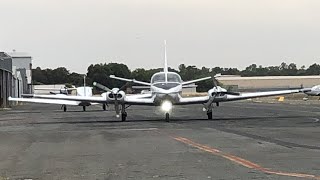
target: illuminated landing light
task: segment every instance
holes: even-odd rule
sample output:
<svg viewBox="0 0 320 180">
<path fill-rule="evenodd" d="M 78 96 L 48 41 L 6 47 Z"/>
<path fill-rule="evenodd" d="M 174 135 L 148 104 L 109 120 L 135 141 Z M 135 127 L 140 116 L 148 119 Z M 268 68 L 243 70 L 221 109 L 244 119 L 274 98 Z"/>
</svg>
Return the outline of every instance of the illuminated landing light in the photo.
<svg viewBox="0 0 320 180">
<path fill-rule="evenodd" d="M 161 109 L 165 112 L 169 112 L 172 108 L 172 103 L 169 101 L 164 101 L 161 106 Z"/>
</svg>

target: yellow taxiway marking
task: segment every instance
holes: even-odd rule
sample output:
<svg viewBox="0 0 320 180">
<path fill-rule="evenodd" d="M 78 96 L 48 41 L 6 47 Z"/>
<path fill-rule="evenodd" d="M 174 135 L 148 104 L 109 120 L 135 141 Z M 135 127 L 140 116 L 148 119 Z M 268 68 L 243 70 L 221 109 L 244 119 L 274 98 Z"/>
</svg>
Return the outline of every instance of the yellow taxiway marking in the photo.
<svg viewBox="0 0 320 180">
<path fill-rule="evenodd" d="M 221 150 L 197 143 L 186 138 L 182 137 L 171 137 L 174 139 L 185 144 L 189 145 L 193 147 L 212 154 L 222 157 L 231 161 L 238 164 L 248 168 L 257 170 L 265 173 L 270 174 L 285 176 L 302 178 L 306 178 L 311 179 L 320 180 L 320 176 L 312 175 L 313 174 L 299 173 L 285 172 L 281 171 L 273 170 L 266 168 L 260 165 L 250 161 L 237 156 L 222 152 Z"/>
</svg>

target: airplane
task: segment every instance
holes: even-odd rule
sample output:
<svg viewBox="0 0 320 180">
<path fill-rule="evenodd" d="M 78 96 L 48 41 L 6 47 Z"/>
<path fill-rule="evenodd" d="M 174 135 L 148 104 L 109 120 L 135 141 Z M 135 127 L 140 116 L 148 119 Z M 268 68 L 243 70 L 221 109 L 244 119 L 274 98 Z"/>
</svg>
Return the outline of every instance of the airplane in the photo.
<svg viewBox="0 0 320 180">
<path fill-rule="evenodd" d="M 165 116 L 166 121 L 169 121 L 173 105 L 203 104 L 203 111 L 206 112 L 208 119 L 212 119 L 213 115 L 213 109 L 214 105 L 219 106 L 221 102 L 234 101 L 254 98 L 289 94 L 303 92 L 299 89 L 274 91 L 258 92 L 248 93 L 230 92 L 216 84 L 215 83 L 213 88 L 209 90 L 207 96 L 193 97 L 182 97 L 182 88 L 196 82 L 207 80 L 213 77 L 205 77 L 198 79 L 187 81 L 182 81 L 181 76 L 174 72 L 170 72 L 168 69 L 166 46 L 166 42 L 165 41 L 164 56 L 164 67 L 162 72 L 155 73 L 151 78 L 150 82 L 145 82 L 137 80 L 118 77 L 111 75 L 108 77 L 115 79 L 151 87 L 150 88 L 150 93 L 135 95 L 129 95 L 119 88 L 107 89 L 108 90 L 103 97 L 72 97 L 68 96 L 62 97 L 47 97 L 47 100 L 54 100 L 90 102 L 101 103 L 114 104 L 117 117 L 120 117 L 120 110 L 121 112 L 121 120 L 126 122 L 127 114 L 126 109 L 132 105 L 160 106 Z"/>
<path fill-rule="evenodd" d="M 88 106 L 102 104 L 102 109 L 106 111 L 107 104 L 106 102 L 102 103 L 92 102 L 77 100 L 62 100 L 66 97 L 74 98 L 79 97 L 91 97 L 95 98 L 92 95 L 92 87 L 86 87 L 88 86 L 84 87 L 77 87 L 77 95 L 58 94 L 52 95 L 42 95 L 32 94 L 24 95 L 24 97 L 29 97 L 27 98 L 19 98 L 9 97 L 9 101 L 29 102 L 34 103 L 58 104 L 63 106 L 60 107 L 62 108 L 65 113 L 67 110 L 67 106 L 81 106 L 83 107 L 83 111 L 86 111 L 86 107 Z M 100 95 L 105 99 L 106 94 L 104 93 Z"/>
<path fill-rule="evenodd" d="M 83 111 L 86 111 L 86 107 L 89 106 L 94 105 L 98 105 L 99 103 L 84 101 L 64 100 L 58 98 L 71 97 L 92 97 L 93 95 L 92 91 L 92 87 L 90 87 L 86 86 L 85 77 L 84 75 L 84 85 L 80 87 L 74 88 L 65 88 L 61 89 L 51 88 L 37 88 L 37 90 L 54 90 L 49 92 L 51 95 L 23 94 L 22 96 L 28 98 L 19 98 L 9 97 L 9 101 L 30 102 L 37 103 L 56 104 L 60 104 L 61 106 L 61 110 L 62 108 L 65 113 L 67 110 L 67 105 L 76 106 L 81 106 L 83 107 Z M 69 95 L 68 97 L 68 90 L 76 90 L 76 95 Z M 105 112 L 107 105 L 106 103 L 102 103 L 102 108 Z M 105 98 L 106 94 L 104 93 L 100 96 Z"/>
<path fill-rule="evenodd" d="M 316 96 L 320 96 L 320 90 L 320 85 L 316 85 L 316 86 L 311 87 L 313 88 L 306 88 L 302 89 L 302 92 L 306 94 L 308 96 Z M 309 98 L 305 97 L 304 100 L 306 100 Z M 320 97 L 319 97 L 319 99 L 320 101 Z"/>
</svg>

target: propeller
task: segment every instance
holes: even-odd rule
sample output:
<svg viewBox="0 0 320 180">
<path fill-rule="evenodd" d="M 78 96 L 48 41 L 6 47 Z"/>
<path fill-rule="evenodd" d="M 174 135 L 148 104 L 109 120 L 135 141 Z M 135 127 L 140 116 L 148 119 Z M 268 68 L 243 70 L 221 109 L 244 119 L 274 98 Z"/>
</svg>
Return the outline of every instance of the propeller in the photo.
<svg viewBox="0 0 320 180">
<path fill-rule="evenodd" d="M 206 111 L 211 107 L 217 97 L 220 97 L 226 95 L 234 95 L 238 96 L 241 94 L 238 92 L 232 92 L 225 89 L 219 86 L 219 83 L 217 79 L 216 78 L 221 76 L 221 74 L 217 74 L 213 77 L 213 81 L 214 87 L 210 90 L 209 91 L 210 97 L 207 103 L 204 104 L 204 106 L 203 110 Z M 219 102 L 216 102 L 216 105 L 219 106 Z"/>
<path fill-rule="evenodd" d="M 128 82 L 121 87 L 119 88 L 115 88 L 111 89 L 99 83 L 95 82 L 94 81 L 93 85 L 107 92 L 110 92 L 109 96 L 110 98 L 114 98 L 114 103 L 115 107 L 116 117 L 120 117 L 120 104 L 118 99 L 119 97 L 120 91 L 124 90 L 129 84 L 129 82 Z"/>
</svg>

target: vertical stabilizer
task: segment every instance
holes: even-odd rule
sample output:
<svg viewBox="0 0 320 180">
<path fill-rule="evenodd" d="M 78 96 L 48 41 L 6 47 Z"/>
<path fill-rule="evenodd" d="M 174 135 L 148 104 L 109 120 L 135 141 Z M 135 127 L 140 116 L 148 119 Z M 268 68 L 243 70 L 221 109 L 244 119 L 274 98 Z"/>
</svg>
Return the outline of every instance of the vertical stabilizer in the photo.
<svg viewBox="0 0 320 180">
<path fill-rule="evenodd" d="M 166 40 L 164 40 L 164 66 L 165 78 L 165 82 L 167 82 L 167 76 L 168 70 L 167 57 L 166 44 Z"/>
</svg>

